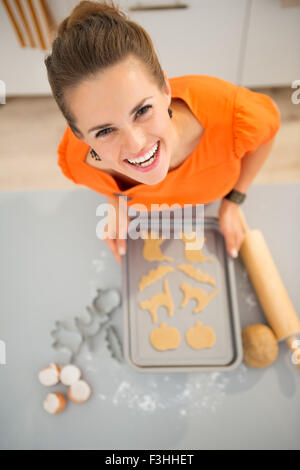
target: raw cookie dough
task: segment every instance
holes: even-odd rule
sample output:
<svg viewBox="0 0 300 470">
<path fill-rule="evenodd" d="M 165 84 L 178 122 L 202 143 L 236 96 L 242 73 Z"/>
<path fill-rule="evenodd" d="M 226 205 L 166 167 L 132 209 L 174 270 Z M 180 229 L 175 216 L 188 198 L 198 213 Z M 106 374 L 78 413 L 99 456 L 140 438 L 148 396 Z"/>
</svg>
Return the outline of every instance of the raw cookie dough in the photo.
<svg viewBox="0 0 300 470">
<path fill-rule="evenodd" d="M 198 302 L 198 305 L 194 308 L 193 313 L 196 313 L 204 309 L 206 306 L 210 301 L 219 291 L 219 289 L 215 289 L 211 294 L 206 294 L 206 293 L 202 288 L 198 287 L 193 287 L 186 283 L 182 283 L 181 286 L 180 286 L 184 293 L 184 298 L 181 304 L 181 308 L 183 308 L 191 298 L 195 298 Z"/>
<path fill-rule="evenodd" d="M 196 235 L 197 235 L 195 231 L 191 231 L 187 236 L 183 233 L 185 232 L 181 232 L 181 237 L 184 243 L 188 245 L 186 248 L 189 249 L 193 250 L 197 250 L 202 248 L 206 238 L 204 237 L 197 238 Z"/>
<path fill-rule="evenodd" d="M 254 368 L 263 368 L 269 366 L 277 359 L 278 353 L 278 342 L 273 330 L 266 325 L 262 324 L 252 324 L 254 325 L 249 325 L 242 330 L 242 339 L 244 360 L 247 365 Z"/>
<path fill-rule="evenodd" d="M 182 231 L 182 240 L 184 241 L 185 245 L 184 251 L 184 255 L 187 260 L 187 261 L 194 262 L 212 262 L 215 260 L 212 258 L 208 258 L 204 256 L 200 248 L 203 246 L 203 242 L 206 239 L 202 237 L 198 239 L 196 237 L 196 232 L 192 231 L 189 237 L 185 237 L 184 233 Z"/>
<path fill-rule="evenodd" d="M 161 265 L 154 269 L 152 269 L 145 275 L 143 275 L 139 283 L 139 291 L 142 291 L 146 286 L 150 285 L 156 281 L 157 280 L 163 277 L 166 273 L 171 272 L 175 270 L 174 267 Z"/>
<path fill-rule="evenodd" d="M 148 236 L 147 232 L 143 231 L 142 233 L 144 241 L 143 253 L 143 257 L 147 260 L 150 261 L 161 260 L 172 261 L 172 258 L 163 255 L 160 249 L 160 245 L 164 240 L 163 238 L 159 238 L 155 239 L 150 237 L 155 235 L 155 231 L 151 231 L 151 234 L 149 239 Z"/>
<path fill-rule="evenodd" d="M 158 319 L 157 318 L 157 309 L 159 306 L 163 306 L 167 307 L 169 316 L 172 316 L 174 312 L 174 306 L 169 288 L 168 283 L 166 278 L 164 281 L 164 293 L 159 293 L 155 295 L 150 299 L 144 300 L 139 303 L 140 307 L 149 311 L 151 315 L 153 323 L 157 323 Z"/>
<path fill-rule="evenodd" d="M 214 278 L 209 275 L 211 274 L 205 273 L 199 269 L 194 268 L 192 265 L 186 264 L 181 264 L 176 267 L 181 270 L 191 277 L 201 282 L 210 284 L 214 286 L 216 286 L 216 282 Z"/>
<path fill-rule="evenodd" d="M 194 349 L 211 348 L 215 343 L 216 337 L 213 329 L 209 326 L 204 326 L 200 321 L 196 321 L 195 326 L 187 330 L 185 334 L 187 344 Z"/>
<path fill-rule="evenodd" d="M 163 351 L 172 349 L 176 349 L 179 345 L 181 341 L 180 334 L 176 328 L 167 326 L 166 323 L 161 323 L 159 327 L 151 331 L 150 336 L 150 341 L 153 347 L 159 351 Z"/>
</svg>

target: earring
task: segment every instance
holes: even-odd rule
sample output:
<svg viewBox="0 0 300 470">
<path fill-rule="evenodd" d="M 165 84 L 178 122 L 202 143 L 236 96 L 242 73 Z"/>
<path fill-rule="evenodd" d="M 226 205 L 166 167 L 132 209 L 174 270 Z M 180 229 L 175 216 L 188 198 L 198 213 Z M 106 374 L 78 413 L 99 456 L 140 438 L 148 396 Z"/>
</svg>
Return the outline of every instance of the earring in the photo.
<svg viewBox="0 0 300 470">
<path fill-rule="evenodd" d="M 168 112 L 171 119 L 172 118 L 173 112 L 171 108 L 168 108 Z"/>
<path fill-rule="evenodd" d="M 95 151 L 96 150 L 92 149 L 91 148 L 90 153 L 92 157 L 93 158 L 98 161 L 101 161 L 102 160 L 99 156 Z"/>
</svg>

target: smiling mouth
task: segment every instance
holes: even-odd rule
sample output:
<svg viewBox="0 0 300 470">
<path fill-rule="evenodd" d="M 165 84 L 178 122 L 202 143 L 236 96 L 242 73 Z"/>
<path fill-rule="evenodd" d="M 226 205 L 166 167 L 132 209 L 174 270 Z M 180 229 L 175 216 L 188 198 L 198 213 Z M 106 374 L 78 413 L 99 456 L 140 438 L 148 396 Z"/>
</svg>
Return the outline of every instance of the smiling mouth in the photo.
<svg viewBox="0 0 300 470">
<path fill-rule="evenodd" d="M 135 167 L 144 167 L 149 166 L 153 163 L 157 156 L 159 147 L 159 142 L 157 142 L 155 151 L 154 152 L 148 159 L 142 162 L 139 162 L 135 163 L 126 159 L 126 162 L 131 165 Z"/>
</svg>

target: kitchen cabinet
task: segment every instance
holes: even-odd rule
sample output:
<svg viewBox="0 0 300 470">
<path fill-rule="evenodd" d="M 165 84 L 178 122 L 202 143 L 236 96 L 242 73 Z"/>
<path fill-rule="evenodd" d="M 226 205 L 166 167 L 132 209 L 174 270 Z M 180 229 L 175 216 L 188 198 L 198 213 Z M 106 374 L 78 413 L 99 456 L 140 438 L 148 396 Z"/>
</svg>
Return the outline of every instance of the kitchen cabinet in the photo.
<svg viewBox="0 0 300 470">
<path fill-rule="evenodd" d="M 192 74 L 201 74 L 212 75 L 248 87 L 271 86 L 290 86 L 292 82 L 300 77 L 300 42 L 299 38 L 300 6 L 283 8 L 281 0 L 188 0 L 114 0 L 129 17 L 143 26 L 151 37 L 162 67 L 170 77 Z M 38 49 L 21 48 L 2 3 L 0 3 L 0 79 L 5 83 L 7 96 L 16 95 L 28 95 L 51 94 L 44 61 L 49 52 Z M 49 5 L 54 18 L 57 23 L 66 17 L 79 0 L 50 0 Z M 132 7 L 142 7 L 149 4 L 157 9 L 145 11 L 132 10 Z M 169 9 L 158 9 L 162 4 L 169 5 Z M 188 8 L 178 8 L 185 4 Z"/>
<path fill-rule="evenodd" d="M 247 0 L 229 0 L 225 2 L 218 0 L 182 0 L 178 1 L 172 0 L 162 0 L 158 2 L 130 0 L 120 0 L 120 4 L 130 14 L 130 18 L 143 26 L 150 35 L 162 66 L 170 77 L 192 74 L 203 74 L 216 76 L 236 83 L 238 78 L 241 44 L 243 40 L 244 26 L 247 10 Z M 146 5 L 150 3 L 156 5 L 166 4 L 173 5 L 172 9 L 147 11 L 130 11 L 130 7 L 138 5 Z M 183 9 L 175 7 L 181 4 L 188 5 Z"/>
<path fill-rule="evenodd" d="M 249 17 L 249 22 L 245 48 L 242 57 L 240 84 L 247 87 L 266 86 L 290 86 L 293 81 L 300 78 L 300 6 L 285 8 L 281 8 L 281 0 L 253 0 L 250 2 Z"/>
</svg>

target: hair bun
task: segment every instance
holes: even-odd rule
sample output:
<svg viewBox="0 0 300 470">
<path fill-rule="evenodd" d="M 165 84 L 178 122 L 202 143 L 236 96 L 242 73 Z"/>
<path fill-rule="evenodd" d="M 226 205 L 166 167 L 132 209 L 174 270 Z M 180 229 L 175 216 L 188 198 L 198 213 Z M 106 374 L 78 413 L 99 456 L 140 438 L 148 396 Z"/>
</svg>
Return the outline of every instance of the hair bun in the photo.
<svg viewBox="0 0 300 470">
<path fill-rule="evenodd" d="M 81 23 L 90 18 L 94 16 L 106 16 L 114 18 L 121 17 L 127 17 L 122 11 L 120 11 L 119 7 L 114 5 L 113 0 L 110 0 L 111 6 L 105 2 L 101 2 L 91 1 L 84 0 L 74 7 L 70 15 L 61 22 L 58 28 L 58 35 L 61 35 L 67 31 L 68 31 L 74 26 Z"/>
</svg>

